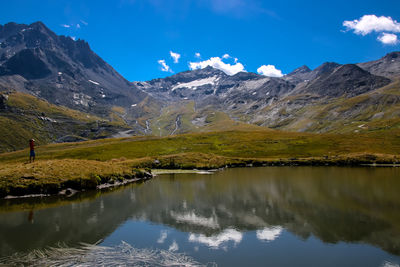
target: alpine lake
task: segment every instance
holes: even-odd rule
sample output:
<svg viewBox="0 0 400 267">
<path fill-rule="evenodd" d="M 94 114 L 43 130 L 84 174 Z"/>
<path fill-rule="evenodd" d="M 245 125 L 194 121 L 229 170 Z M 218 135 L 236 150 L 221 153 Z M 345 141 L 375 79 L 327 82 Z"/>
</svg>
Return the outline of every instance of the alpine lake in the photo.
<svg viewBox="0 0 400 267">
<path fill-rule="evenodd" d="M 42 266 L 123 266 L 127 265 L 144 266 L 376 266 L 389 267 L 400 266 L 400 168 L 358 167 L 258 167 L 254 168 L 236 168 L 210 172 L 167 174 L 159 175 L 148 181 L 103 191 L 80 192 L 71 196 L 55 196 L 39 198 L 0 199 L 0 264 Z"/>
</svg>

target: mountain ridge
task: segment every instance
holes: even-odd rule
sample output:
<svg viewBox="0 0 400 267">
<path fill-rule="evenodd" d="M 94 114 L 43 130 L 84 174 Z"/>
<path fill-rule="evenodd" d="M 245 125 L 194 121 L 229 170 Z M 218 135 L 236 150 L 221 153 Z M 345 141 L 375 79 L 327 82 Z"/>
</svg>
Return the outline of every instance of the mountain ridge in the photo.
<svg viewBox="0 0 400 267">
<path fill-rule="evenodd" d="M 167 77 L 138 82 L 129 82 L 90 49 L 90 45 L 84 40 L 74 40 L 69 37 L 55 34 L 41 22 L 29 24 L 10 23 L 0 26 L 0 96 L 14 91 L 28 94 L 57 106 L 63 106 L 109 122 L 117 122 L 125 128 L 121 136 L 130 135 L 165 135 L 223 129 L 233 129 L 247 127 L 269 127 L 283 130 L 317 132 L 363 131 L 368 129 L 369 122 L 378 125 L 381 120 L 391 120 L 400 114 L 397 97 L 400 88 L 397 82 L 400 77 L 400 52 L 392 52 L 375 61 L 353 64 L 340 64 L 333 62 L 326 62 L 312 70 L 304 65 L 281 77 L 269 77 L 250 72 L 240 72 L 234 75 L 228 75 L 221 70 L 208 66 L 202 69 L 184 71 Z M 390 127 L 397 127 L 398 121 L 390 121 Z M 376 112 L 370 115 L 371 106 L 376 107 Z M 338 110 L 344 109 L 351 106 L 348 112 L 344 113 Z M 359 98 L 365 98 L 369 101 L 357 102 Z M 114 136 L 116 132 L 111 129 L 109 137 Z M 342 127 L 349 124 L 355 124 L 350 127 Z"/>
<path fill-rule="evenodd" d="M 127 106 L 139 102 L 145 98 L 146 94 L 132 86 L 130 82 L 125 79 L 89 48 L 88 42 L 79 39 L 75 41 L 69 37 L 56 35 L 41 22 L 36 22 L 29 25 L 7 24 L 2 28 L 0 36 L 1 43 L 0 50 L 0 76 L 6 76 L 19 75 L 31 82 L 23 88 L 15 88 L 19 90 L 26 90 L 53 103 L 88 112 L 99 112 L 93 107 L 98 106 L 102 108 L 108 105 L 122 105 Z M 53 90 L 45 90 L 50 86 Z"/>
</svg>

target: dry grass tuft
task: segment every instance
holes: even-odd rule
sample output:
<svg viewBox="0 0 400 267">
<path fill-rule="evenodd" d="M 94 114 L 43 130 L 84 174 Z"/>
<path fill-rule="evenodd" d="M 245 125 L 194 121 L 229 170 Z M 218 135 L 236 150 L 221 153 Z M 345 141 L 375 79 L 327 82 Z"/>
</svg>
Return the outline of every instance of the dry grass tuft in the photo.
<svg viewBox="0 0 400 267">
<path fill-rule="evenodd" d="M 120 245 L 113 247 L 101 246 L 97 245 L 83 244 L 79 247 L 73 248 L 61 245 L 57 247 L 52 247 L 40 250 L 34 250 L 28 253 L 20 253 L 4 258 L 0 258 L 0 264 L 16 266 L 80 266 L 84 267 L 89 266 L 189 266 L 205 266 L 196 261 L 192 258 L 184 254 L 163 250 L 139 249 L 133 247 L 126 242 L 122 242 Z"/>
</svg>

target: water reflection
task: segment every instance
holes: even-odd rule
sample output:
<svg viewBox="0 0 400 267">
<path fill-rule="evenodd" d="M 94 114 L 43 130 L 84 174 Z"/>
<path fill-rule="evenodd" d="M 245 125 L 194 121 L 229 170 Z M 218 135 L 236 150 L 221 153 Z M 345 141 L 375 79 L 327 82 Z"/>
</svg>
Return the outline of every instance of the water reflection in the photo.
<svg viewBox="0 0 400 267">
<path fill-rule="evenodd" d="M 196 234 L 190 233 L 188 240 L 191 242 L 197 243 L 204 244 L 213 249 L 217 249 L 222 247 L 222 245 L 225 250 L 227 249 L 227 244 L 229 241 L 233 241 L 234 245 L 238 244 L 242 241 L 243 235 L 242 233 L 234 229 L 226 229 L 221 232 L 221 233 L 209 236 L 207 236 L 203 234 Z"/>
<path fill-rule="evenodd" d="M 289 231 L 304 241 L 313 235 L 324 242 L 331 243 L 345 242 L 370 244 L 400 256 L 400 169 L 393 169 L 312 167 L 273 167 L 271 168 L 233 169 L 220 172 L 213 175 L 182 174 L 159 177 L 140 185 L 132 185 L 114 192 L 81 194 L 70 200 L 55 198 L 56 199 L 29 202 L 18 200 L 18 203 L 3 200 L 0 204 L 0 255 L 8 255 L 17 251 L 24 251 L 56 244 L 60 241 L 72 246 L 81 242 L 93 243 L 108 237 L 125 222 L 138 220 L 168 226 L 187 234 L 186 241 L 194 245 L 198 251 L 200 245 L 215 249 L 228 249 L 237 247 L 244 239 L 244 233 L 254 231 L 257 239 L 262 243 L 277 241 L 284 231 Z M 154 240 L 155 244 L 165 244 L 170 251 L 181 251 L 183 244 L 178 240 L 169 238 L 168 230 L 162 229 Z"/>
<path fill-rule="evenodd" d="M 279 237 L 282 232 L 282 227 L 278 226 L 276 227 L 267 227 L 261 230 L 257 230 L 256 233 L 256 235 L 259 240 L 268 242 L 273 241 Z"/>
<path fill-rule="evenodd" d="M 216 216 L 211 217 L 209 218 L 196 215 L 194 211 L 183 213 L 177 213 L 171 210 L 170 215 L 171 217 L 176 220 L 176 222 L 189 224 L 196 225 L 204 227 L 213 229 L 217 229 L 220 228 L 219 224 L 218 224 Z"/>
</svg>

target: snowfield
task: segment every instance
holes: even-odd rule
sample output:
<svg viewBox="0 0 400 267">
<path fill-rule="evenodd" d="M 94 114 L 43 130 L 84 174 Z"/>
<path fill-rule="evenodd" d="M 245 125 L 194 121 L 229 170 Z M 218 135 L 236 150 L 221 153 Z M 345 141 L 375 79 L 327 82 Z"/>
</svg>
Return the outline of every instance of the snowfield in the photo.
<svg viewBox="0 0 400 267">
<path fill-rule="evenodd" d="M 191 82 L 186 83 L 182 83 L 175 86 L 170 89 L 173 91 L 179 88 L 190 88 L 196 91 L 197 87 L 209 84 L 211 85 L 215 85 L 218 79 L 216 75 L 212 77 L 201 79 L 195 80 Z"/>
</svg>

